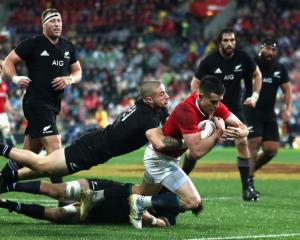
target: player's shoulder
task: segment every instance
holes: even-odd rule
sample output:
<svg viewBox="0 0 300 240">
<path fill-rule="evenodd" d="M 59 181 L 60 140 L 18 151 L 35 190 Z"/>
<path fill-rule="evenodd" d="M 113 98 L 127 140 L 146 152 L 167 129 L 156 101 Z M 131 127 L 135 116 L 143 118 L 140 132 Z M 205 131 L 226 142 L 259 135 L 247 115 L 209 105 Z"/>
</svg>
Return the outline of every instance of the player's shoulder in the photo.
<svg viewBox="0 0 300 240">
<path fill-rule="evenodd" d="M 281 71 L 287 71 L 287 70 L 286 66 L 278 61 L 276 63 L 276 67 Z"/>
<path fill-rule="evenodd" d="M 204 58 L 203 61 L 213 61 L 218 58 L 220 58 L 220 54 L 218 50 L 215 50 L 213 51 Z"/>
<path fill-rule="evenodd" d="M 73 43 L 64 37 L 61 36 L 59 39 L 60 39 L 61 44 L 71 46 L 73 46 Z"/>
<path fill-rule="evenodd" d="M 236 49 L 235 52 L 235 56 L 239 58 L 246 58 L 244 57 L 250 58 L 250 55 L 244 50 L 240 49 Z"/>
<path fill-rule="evenodd" d="M 33 44 L 31 45 L 39 44 L 42 40 L 42 36 L 40 35 L 36 35 L 38 36 L 33 36 L 29 38 L 26 38 L 22 40 L 21 41 L 19 45 L 19 46 Z"/>
</svg>

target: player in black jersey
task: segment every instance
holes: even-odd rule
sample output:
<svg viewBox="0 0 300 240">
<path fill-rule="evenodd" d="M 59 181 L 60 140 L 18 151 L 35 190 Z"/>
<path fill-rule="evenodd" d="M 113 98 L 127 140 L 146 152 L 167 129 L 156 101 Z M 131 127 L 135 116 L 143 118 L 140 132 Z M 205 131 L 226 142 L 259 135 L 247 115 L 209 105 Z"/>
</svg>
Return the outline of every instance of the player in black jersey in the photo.
<svg viewBox="0 0 300 240">
<path fill-rule="evenodd" d="M 281 88 L 284 96 L 284 108 L 281 115 L 282 121 L 286 123 L 288 121 L 291 114 L 292 104 L 292 94 L 287 71 L 285 67 L 276 60 L 277 52 L 277 45 L 275 40 L 271 39 L 266 39 L 262 44 L 258 56 L 256 57 L 256 61 L 262 73 L 262 86 L 259 98 L 254 109 L 246 109 L 246 114 L 249 130 L 248 140 L 250 153 L 250 175 L 249 173 L 250 184 L 253 188 L 253 179 L 255 171 L 259 169 L 270 161 L 277 153 L 279 146 L 279 136 L 277 118 L 274 110 L 277 92 L 278 88 Z M 259 147 L 262 148 L 262 153 L 258 154 Z"/>
<path fill-rule="evenodd" d="M 160 124 L 167 116 L 165 112 L 169 97 L 165 90 L 165 86 L 159 81 L 146 81 L 142 83 L 140 90 L 141 99 L 137 101 L 135 105 L 126 112 L 120 114 L 112 124 L 103 129 L 97 129 L 86 133 L 71 145 L 57 150 L 46 156 L 40 156 L 30 151 L 11 147 L 0 143 L 0 154 L 10 159 L 35 171 L 38 176 L 63 176 L 91 168 L 93 166 L 104 163 L 113 157 L 131 152 L 145 145 L 148 141 L 146 136 L 148 132 L 156 129 L 161 131 L 161 136 L 154 140 L 157 147 L 161 149 L 166 148 L 178 148 L 183 144 L 181 140 L 169 137 L 164 137 L 160 128 L 158 128 Z M 0 175 L 0 181 L 2 178 L 2 188 L 6 183 L 16 181 L 24 177 L 20 173 L 12 171 L 5 174 Z"/>
<path fill-rule="evenodd" d="M 254 107 L 258 98 L 261 86 L 261 74 L 259 68 L 251 58 L 244 52 L 236 49 L 236 40 L 234 31 L 231 29 L 223 29 L 218 36 L 218 44 L 219 48 L 213 53 L 202 60 L 196 73 L 192 80 L 191 85 L 192 91 L 197 91 L 202 78 L 206 75 L 213 75 L 222 80 L 226 90 L 224 97 L 223 102 L 229 109 L 233 113 L 243 122 L 246 123 L 243 108 L 243 104 L 250 107 Z M 249 189 L 248 183 L 249 165 L 249 158 L 250 156 L 248 148 L 247 137 L 235 140 L 235 144 L 237 148 L 237 162 L 241 177 L 244 200 L 253 200 L 252 196 L 256 195 L 254 189 Z M 187 172 L 192 170 L 196 163 L 196 159 L 194 159 L 187 153 L 185 158 L 183 167 Z M 251 91 L 252 87 L 252 78 L 253 80 L 253 94 L 242 103 L 242 90 L 241 85 L 244 78 L 247 93 Z"/>
<path fill-rule="evenodd" d="M 138 191 L 139 186 L 128 183 L 124 183 L 103 179 L 81 179 L 79 180 L 57 184 L 52 184 L 45 181 L 31 181 L 14 183 L 7 186 L 8 191 L 24 192 L 34 194 L 41 194 L 62 201 L 69 201 L 70 204 L 61 208 L 50 208 L 35 204 L 27 204 L 0 198 L 0 208 L 6 208 L 11 212 L 13 211 L 36 219 L 47 220 L 56 223 L 61 223 L 65 224 L 69 223 L 100 224 L 120 224 L 129 222 L 129 213 L 130 209 L 128 201 L 129 195 Z M 163 209 L 158 205 L 145 212 L 143 216 L 143 221 L 144 225 L 148 225 L 161 227 L 165 227 L 170 225 L 175 225 L 178 212 L 171 209 Z M 89 189 L 99 191 L 103 191 L 105 198 L 101 201 L 97 202 L 93 208 L 89 212 L 85 220 L 80 219 L 80 196 L 81 192 Z M 171 196 L 176 199 L 176 195 L 171 193 L 162 193 L 156 196 L 161 201 Z"/>
<path fill-rule="evenodd" d="M 61 37 L 62 27 L 62 19 L 60 13 L 55 9 L 47 9 L 42 14 L 43 34 L 23 41 L 6 57 L 4 64 L 4 68 L 5 72 L 20 89 L 27 89 L 23 99 L 23 110 L 28 123 L 26 130 L 23 148 L 30 150 L 35 153 L 39 153 L 44 147 L 48 155 L 61 147 L 61 141 L 56 124 L 56 116 L 60 111 L 61 101 L 64 89 L 74 83 L 78 83 L 81 79 L 82 73 L 81 67 L 78 59 L 76 55 L 75 48 L 71 42 Z M 28 72 L 28 76 L 18 76 L 16 72 L 16 66 L 21 61 L 25 62 Z M 15 169 L 18 167 L 12 162 L 9 163 L 10 168 Z M 59 183 L 62 179 L 51 179 Z M 29 176 L 33 172 L 28 172 Z"/>
</svg>

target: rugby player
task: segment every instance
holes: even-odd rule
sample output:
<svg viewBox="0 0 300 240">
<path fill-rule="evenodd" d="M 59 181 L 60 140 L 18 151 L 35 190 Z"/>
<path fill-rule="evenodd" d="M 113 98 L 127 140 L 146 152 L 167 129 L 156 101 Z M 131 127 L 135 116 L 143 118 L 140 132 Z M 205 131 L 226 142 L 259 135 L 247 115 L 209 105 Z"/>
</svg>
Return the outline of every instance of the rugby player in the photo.
<svg viewBox="0 0 300 240">
<path fill-rule="evenodd" d="M 275 109 L 276 96 L 279 88 L 282 90 L 284 101 L 284 106 L 281 115 L 282 122 L 287 123 L 291 114 L 292 108 L 292 93 L 288 73 L 284 65 L 280 63 L 276 60 L 277 54 L 277 42 L 273 39 L 266 39 L 261 45 L 258 56 L 255 59 L 262 73 L 262 86 L 259 99 L 256 104 L 255 108 L 250 109 L 250 108 L 245 111 L 247 119 L 249 130 L 248 138 L 250 154 L 250 169 L 249 184 L 254 190 L 254 175 L 256 171 L 266 164 L 277 154 L 279 147 L 279 134 L 276 114 Z M 262 153 L 257 153 L 261 147 Z"/>
<path fill-rule="evenodd" d="M 81 67 L 76 53 L 75 48 L 71 42 L 61 37 L 62 27 L 62 15 L 55 9 L 46 9 L 42 14 L 41 19 L 43 30 L 43 34 L 22 41 L 6 58 L 3 65 L 5 73 L 19 88 L 27 90 L 23 98 L 23 111 L 28 124 L 26 128 L 23 148 L 38 154 L 44 148 L 48 155 L 61 147 L 61 141 L 56 123 L 56 117 L 60 111 L 63 94 L 64 89 L 72 84 L 79 83 L 81 79 L 82 73 Z M 16 65 L 22 61 L 25 62 L 28 72 L 28 76 L 18 76 L 16 70 Z M 12 161 L 1 171 L 11 170 L 16 170 L 20 167 Z M 51 176 L 52 182 L 61 182 L 63 178 L 55 176 Z M 29 175 L 34 176 L 32 171 L 27 172 L 27 169 L 22 169 Z"/>
<path fill-rule="evenodd" d="M 198 91 L 199 86 L 203 78 L 206 74 L 217 76 L 224 84 L 226 92 L 222 101 L 229 109 L 233 113 L 246 125 L 246 121 L 243 109 L 243 105 L 253 108 L 258 100 L 259 94 L 261 87 L 261 73 L 258 67 L 252 59 L 244 52 L 236 49 L 236 33 L 231 29 L 223 29 L 218 36 L 218 49 L 210 55 L 205 58 L 201 61 L 197 71 L 191 82 L 192 93 Z M 249 161 L 250 153 L 249 153 L 247 137 L 235 139 L 235 144 L 237 148 L 237 163 L 241 178 L 242 186 L 242 196 L 245 201 L 257 200 L 259 196 L 254 189 L 250 187 L 248 183 L 249 171 Z M 187 171 L 192 171 L 196 163 L 197 159 L 193 158 L 189 153 L 185 157 L 183 168 Z M 241 83 L 244 78 L 246 89 L 246 95 L 251 95 L 242 104 L 242 92 Z M 253 80 L 253 92 L 251 96 L 252 84 Z"/>
</svg>

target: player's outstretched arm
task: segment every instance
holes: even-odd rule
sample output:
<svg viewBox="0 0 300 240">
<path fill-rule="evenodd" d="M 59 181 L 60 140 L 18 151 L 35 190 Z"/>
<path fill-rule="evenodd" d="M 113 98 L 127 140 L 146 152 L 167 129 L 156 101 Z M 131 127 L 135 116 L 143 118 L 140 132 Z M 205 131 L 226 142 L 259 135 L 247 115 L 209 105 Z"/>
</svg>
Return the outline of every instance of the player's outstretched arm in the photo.
<svg viewBox="0 0 300 240">
<path fill-rule="evenodd" d="M 154 147 L 155 148 L 159 150 L 170 150 L 186 148 L 186 146 L 182 140 L 183 139 L 179 139 L 167 136 L 164 136 L 161 128 L 155 128 L 147 130 L 146 135 L 146 136 L 148 140 Z"/>
</svg>

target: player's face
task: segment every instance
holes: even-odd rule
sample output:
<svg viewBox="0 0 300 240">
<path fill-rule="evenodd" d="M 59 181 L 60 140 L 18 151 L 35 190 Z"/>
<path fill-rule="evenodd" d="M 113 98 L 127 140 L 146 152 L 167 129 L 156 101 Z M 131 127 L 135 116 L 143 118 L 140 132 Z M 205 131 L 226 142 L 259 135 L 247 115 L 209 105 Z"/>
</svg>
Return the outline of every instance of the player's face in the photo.
<svg viewBox="0 0 300 240">
<path fill-rule="evenodd" d="M 265 60 L 269 62 L 271 62 L 275 61 L 275 60 L 277 53 L 276 48 L 275 48 L 271 46 L 267 46 L 262 48 L 260 54 L 261 52 L 261 57 Z"/>
<path fill-rule="evenodd" d="M 207 115 L 211 115 L 216 109 L 219 105 L 220 102 L 223 98 L 223 93 L 222 95 L 218 95 L 214 93 L 207 94 L 209 95 L 199 93 L 199 105 L 202 111 Z"/>
<path fill-rule="evenodd" d="M 44 25 L 44 32 L 49 38 L 54 39 L 58 39 L 56 38 L 60 37 L 62 30 L 62 21 L 61 17 L 54 17 L 46 23 Z"/>
<path fill-rule="evenodd" d="M 160 87 L 157 88 L 151 98 L 152 98 L 153 103 L 153 107 L 156 109 L 161 109 L 167 107 L 169 100 L 169 96 L 166 92 L 165 87 L 162 83 L 160 86 Z"/>
<path fill-rule="evenodd" d="M 236 44 L 235 34 L 233 33 L 224 33 L 222 36 L 221 42 L 219 46 L 222 53 L 227 56 L 231 56 L 233 54 Z"/>
</svg>

